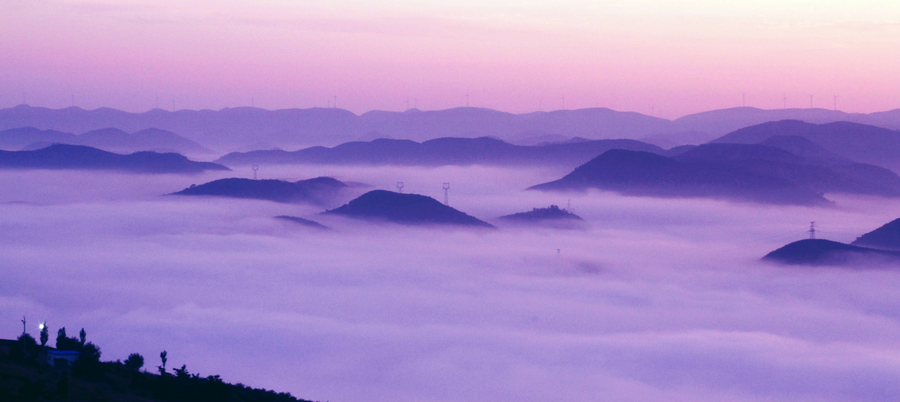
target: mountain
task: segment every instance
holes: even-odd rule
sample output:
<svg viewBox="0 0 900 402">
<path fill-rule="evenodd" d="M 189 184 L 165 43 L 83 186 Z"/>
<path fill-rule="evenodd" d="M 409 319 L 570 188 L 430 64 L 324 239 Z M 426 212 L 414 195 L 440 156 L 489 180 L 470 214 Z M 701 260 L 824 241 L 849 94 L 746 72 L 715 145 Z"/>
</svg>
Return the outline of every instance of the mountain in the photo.
<svg viewBox="0 0 900 402">
<path fill-rule="evenodd" d="M 348 189 L 347 185 L 335 179 L 328 177 L 320 177 L 312 179 L 291 182 L 280 180 L 255 180 L 240 178 L 231 178 L 221 179 L 200 185 L 195 185 L 172 194 L 174 195 L 203 196 L 212 196 L 266 200 L 285 203 L 306 203 L 323 206 L 328 205 L 341 195 L 343 190 Z"/>
<path fill-rule="evenodd" d="M 818 108 L 764 109 L 749 107 L 732 108 L 708 111 L 685 116 L 672 121 L 671 132 L 703 132 L 719 136 L 744 128 L 764 123 L 791 120 L 801 121 L 816 125 L 838 122 L 849 122 L 880 127 L 892 130 L 900 130 L 900 109 L 869 114 L 852 113 Z"/>
<path fill-rule="evenodd" d="M 445 205 L 430 197 L 414 194 L 405 194 L 381 190 L 375 190 L 366 193 L 361 196 L 338 208 L 326 211 L 325 213 L 346 216 L 355 218 L 398 223 L 412 225 L 426 225 L 433 224 L 493 228 L 493 226 L 455 209 Z"/>
<path fill-rule="evenodd" d="M 584 220 L 577 215 L 555 205 L 550 205 L 549 207 L 541 208 L 534 208 L 530 211 L 512 214 L 499 217 L 498 219 L 506 223 L 515 225 L 538 226 L 544 226 L 570 229 L 586 227 Z"/>
<path fill-rule="evenodd" d="M 702 160 L 678 160 L 647 152 L 622 150 L 610 150 L 582 165 L 561 179 L 531 187 L 530 190 L 553 191 L 582 191 L 592 188 L 615 191 L 623 194 L 662 197 L 698 197 L 719 198 L 777 204 L 824 205 L 830 203 L 819 194 L 799 186 L 787 180 L 758 174 L 725 164 Z"/>
<path fill-rule="evenodd" d="M 193 154 L 208 154 L 212 151 L 190 140 L 168 131 L 151 128 L 129 134 L 119 129 L 109 128 L 91 131 L 78 135 L 51 130 L 41 130 L 31 127 L 22 127 L 0 131 L 0 148 L 11 150 L 36 150 L 55 143 L 75 145 L 82 145 L 118 153 L 130 153 L 143 151 L 170 152 Z"/>
<path fill-rule="evenodd" d="M 887 250 L 900 251 L 900 219 L 897 219 L 884 225 L 873 231 L 867 233 L 857 238 L 851 245 L 856 246 Z"/>
<path fill-rule="evenodd" d="M 310 220 L 302 218 L 290 216 L 276 216 L 276 219 L 280 219 L 304 226 L 308 227 L 322 230 L 326 230 L 331 229 L 326 226 L 322 225 L 317 222 Z"/>
<path fill-rule="evenodd" d="M 818 239 L 807 239 L 794 242 L 769 253 L 763 257 L 763 260 L 792 265 L 810 265 L 814 266 L 825 265 L 856 265 L 860 267 L 868 267 L 870 263 L 895 265 L 900 263 L 900 252 L 879 250 L 840 243 L 828 240 Z"/>
<path fill-rule="evenodd" d="M 866 194 L 893 197 L 900 197 L 900 176 L 889 170 L 878 166 L 857 163 L 838 157 L 800 137 L 775 136 L 763 142 L 794 149 L 811 157 L 803 157 L 779 148 L 758 144 L 711 143 L 698 146 L 681 153 L 673 158 L 685 162 L 706 162 L 729 166 L 743 171 L 784 180 L 817 193 L 834 193 Z"/>
<path fill-rule="evenodd" d="M 206 162 L 194 162 L 179 154 L 171 153 L 139 152 L 126 155 L 122 155 L 84 146 L 59 144 L 55 144 L 38 150 L 28 151 L 0 151 L 0 169 L 59 169 L 82 170 L 108 170 L 125 171 L 139 173 L 197 173 L 209 170 L 231 170 L 226 167 L 218 164 Z"/>
<path fill-rule="evenodd" d="M 798 136 L 806 139 L 835 155 L 857 162 L 883 166 L 900 172 L 900 131 L 850 122 L 838 122 L 823 124 L 815 124 L 794 120 L 784 120 L 755 125 L 734 131 L 713 141 L 715 143 L 729 143 L 756 144 L 775 136 Z"/>
<path fill-rule="evenodd" d="M 698 144 L 744 127 L 771 121 L 793 119 L 818 124 L 840 121 L 847 121 L 900 130 L 900 110 L 867 114 L 854 114 L 818 109 L 765 110 L 752 108 L 736 108 L 705 112 L 687 116 L 672 121 L 632 112 L 621 112 L 603 108 L 597 108 L 513 114 L 489 109 L 465 107 L 434 111 L 409 110 L 404 112 L 374 111 L 358 115 L 342 109 L 324 108 L 268 110 L 246 107 L 194 111 L 190 110 L 168 111 L 156 109 L 141 113 L 132 113 L 106 108 L 87 110 L 75 107 L 56 109 L 22 105 L 0 110 L 0 130 L 23 127 L 79 133 L 112 127 L 131 133 L 151 128 L 175 132 L 191 140 L 219 150 L 235 150 L 262 143 L 265 148 L 295 149 L 316 145 L 334 146 L 341 143 L 363 139 L 374 139 L 370 133 L 376 132 L 385 138 L 402 138 L 420 141 L 444 137 L 495 137 L 534 144 L 553 141 L 535 141 L 529 137 L 581 137 L 589 139 L 643 139 L 667 147 L 686 144 Z"/>
<path fill-rule="evenodd" d="M 369 142 L 350 142 L 330 148 L 322 147 L 313 147 L 291 152 L 277 150 L 227 154 L 215 162 L 228 165 L 271 164 L 330 164 L 432 166 L 453 165 L 493 165 L 516 166 L 555 165 L 573 168 L 610 149 L 626 149 L 660 153 L 664 152 L 660 147 L 632 140 L 600 140 L 532 146 L 522 146 L 510 144 L 497 139 L 483 137 L 479 138 L 440 138 L 419 143 L 409 140 L 380 139 Z"/>
</svg>

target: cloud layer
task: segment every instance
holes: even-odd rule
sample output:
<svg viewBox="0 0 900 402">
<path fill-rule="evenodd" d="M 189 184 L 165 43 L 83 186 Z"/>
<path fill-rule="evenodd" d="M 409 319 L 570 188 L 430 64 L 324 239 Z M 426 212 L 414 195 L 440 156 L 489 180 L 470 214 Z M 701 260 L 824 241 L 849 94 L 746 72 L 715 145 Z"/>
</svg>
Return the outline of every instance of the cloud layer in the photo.
<svg viewBox="0 0 900 402">
<path fill-rule="evenodd" d="M 5 272 L 0 297 L 0 338 L 16 337 L 20 315 L 74 331 L 83 327 L 107 360 L 123 359 L 133 352 L 144 354 L 149 369 L 159 364 L 158 353 L 167 349 L 171 368 L 187 364 L 189 371 L 320 400 L 374 401 L 389 400 L 462 401 L 507 400 L 897 400 L 899 314 L 896 293 L 900 280 L 897 271 L 788 268 L 761 264 L 758 257 L 802 235 L 811 219 L 836 240 L 846 241 L 900 215 L 890 201 L 867 198 L 841 198 L 837 208 L 772 207 L 698 200 L 662 200 L 601 193 L 558 195 L 520 191 L 558 172 L 507 170 L 497 168 L 373 169 L 331 167 L 329 172 L 341 180 L 366 182 L 382 189 L 404 180 L 405 190 L 441 198 L 440 183 L 451 181 L 451 205 L 483 220 L 540 206 L 568 204 L 591 225 L 585 230 L 507 228 L 489 232 L 378 226 L 318 215 L 315 208 L 257 201 L 157 196 L 215 177 L 159 177 L 61 172 L 0 173 L 0 264 Z M 271 218 L 277 215 L 295 215 L 319 221 L 336 229 L 325 234 Z M 266 173 L 292 181 L 317 176 L 320 168 L 284 167 Z"/>
</svg>

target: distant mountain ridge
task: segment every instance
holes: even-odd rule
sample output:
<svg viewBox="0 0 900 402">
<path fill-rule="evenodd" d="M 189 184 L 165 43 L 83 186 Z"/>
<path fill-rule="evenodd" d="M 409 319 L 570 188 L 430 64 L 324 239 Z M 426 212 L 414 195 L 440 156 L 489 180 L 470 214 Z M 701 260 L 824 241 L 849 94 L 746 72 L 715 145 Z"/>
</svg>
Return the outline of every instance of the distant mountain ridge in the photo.
<svg viewBox="0 0 900 402">
<path fill-rule="evenodd" d="M 9 150 L 36 150 L 56 143 L 72 145 L 83 145 L 118 153 L 130 153 L 144 151 L 185 153 L 192 154 L 200 153 L 208 154 L 213 152 L 195 142 L 180 136 L 172 132 L 153 128 L 143 130 L 130 134 L 116 128 L 107 128 L 91 131 L 78 135 L 52 130 L 40 130 L 33 127 L 21 127 L 0 131 L 0 147 Z"/>
<path fill-rule="evenodd" d="M 783 120 L 751 126 L 734 131 L 710 142 L 717 143 L 755 144 L 779 136 L 792 136 L 805 138 L 830 153 L 854 161 L 888 167 L 900 173 L 900 131 L 868 125 L 849 122 L 836 122 L 824 124 L 815 124 L 794 120 Z"/>
<path fill-rule="evenodd" d="M 78 170 L 105 170 L 122 171 L 138 173 L 198 173 L 208 170 L 231 170 L 226 167 L 215 163 L 192 161 L 182 155 L 173 153 L 139 152 L 123 155 L 84 146 L 60 144 L 56 144 L 38 150 L 30 151 L 0 151 L 0 169 L 55 169 Z"/>
<path fill-rule="evenodd" d="M 190 110 L 168 111 L 156 109 L 141 113 L 131 113 L 108 108 L 86 110 L 75 107 L 55 109 L 22 105 L 0 110 L 0 130 L 27 126 L 66 132 L 84 132 L 111 127 L 130 132 L 153 128 L 171 131 L 197 142 L 221 150 L 242 149 L 253 144 L 260 148 L 297 148 L 318 145 L 332 146 L 345 142 L 357 140 L 373 132 L 380 133 L 382 137 L 410 139 L 420 141 L 443 137 L 481 137 L 514 138 L 530 131 L 545 136 L 581 137 L 589 139 L 632 139 L 655 138 L 672 145 L 701 142 L 706 138 L 715 138 L 741 128 L 770 121 L 795 119 L 817 124 L 844 121 L 873 125 L 895 130 L 900 128 L 900 109 L 868 114 L 847 113 L 822 109 L 799 109 L 767 110 L 745 107 L 710 111 L 686 116 L 672 121 L 633 112 L 621 112 L 603 108 L 513 114 L 489 109 L 465 107 L 434 111 L 409 110 L 405 112 L 373 111 L 358 115 L 342 109 L 324 108 L 268 110 L 246 107 L 194 111 Z"/>
<path fill-rule="evenodd" d="M 629 195 L 664 197 L 689 197 L 718 198 L 776 204 L 826 205 L 830 202 L 815 192 L 797 185 L 785 179 L 758 174 L 730 165 L 703 160 L 678 160 L 647 152 L 620 150 L 610 150 L 582 165 L 561 179 L 531 187 L 530 190 L 553 191 L 583 191 L 591 188 L 614 191 Z"/>
<path fill-rule="evenodd" d="M 438 166 L 449 165 L 470 165 L 474 164 L 508 166 L 525 165 L 529 166 L 552 165 L 574 167 L 610 149 L 626 149 L 660 153 L 665 152 L 659 147 L 633 140 L 601 140 L 534 146 L 522 146 L 510 144 L 500 140 L 482 137 L 478 138 L 440 138 L 419 143 L 409 140 L 380 139 L 369 142 L 350 142 L 330 148 L 322 147 L 313 147 L 291 152 L 278 150 L 231 153 L 215 161 L 227 165 L 272 164 L 350 164 L 373 165 Z"/>
</svg>

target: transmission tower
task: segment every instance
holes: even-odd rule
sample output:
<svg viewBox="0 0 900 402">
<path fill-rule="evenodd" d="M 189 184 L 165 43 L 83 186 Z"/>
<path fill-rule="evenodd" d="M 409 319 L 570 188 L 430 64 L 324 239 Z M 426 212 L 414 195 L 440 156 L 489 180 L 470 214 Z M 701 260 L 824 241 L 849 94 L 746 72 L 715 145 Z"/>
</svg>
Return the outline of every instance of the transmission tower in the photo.
<svg viewBox="0 0 900 402">
<path fill-rule="evenodd" d="M 810 225 L 810 230 L 809 228 L 808 232 L 810 236 L 809 239 L 813 239 L 817 238 L 815 236 L 816 231 L 815 226 L 815 221 L 812 221 Z"/>
<path fill-rule="evenodd" d="M 450 183 L 443 183 L 444 197 L 444 204 L 448 206 L 449 206 L 449 195 Z"/>
<path fill-rule="evenodd" d="M 402 189 L 404 188 L 404 183 L 402 182 L 397 182 L 397 186 L 396 184 L 399 193 L 402 193 Z"/>
<path fill-rule="evenodd" d="M 257 180 L 257 172 L 259 168 L 259 166 L 255 164 L 252 166 L 253 174 L 253 179 L 256 180 Z"/>
</svg>

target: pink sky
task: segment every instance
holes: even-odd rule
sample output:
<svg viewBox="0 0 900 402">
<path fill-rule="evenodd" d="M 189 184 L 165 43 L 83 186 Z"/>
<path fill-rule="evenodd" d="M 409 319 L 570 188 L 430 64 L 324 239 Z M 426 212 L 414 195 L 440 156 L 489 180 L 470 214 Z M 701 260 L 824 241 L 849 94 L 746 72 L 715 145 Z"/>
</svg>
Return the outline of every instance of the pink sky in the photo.
<svg viewBox="0 0 900 402">
<path fill-rule="evenodd" d="M 832 1 L 819 0 L 736 2 L 694 0 L 675 3 L 661 0 L 615 1 L 410 1 L 257 1 L 243 0 L 178 2 L 167 0 L 3 0 L 0 9 L 0 108 L 22 103 L 57 108 L 75 105 L 86 108 L 109 107 L 142 112 L 158 105 L 165 109 L 214 109 L 253 105 L 269 109 L 328 106 L 336 96 L 338 106 L 360 114 L 370 110 L 405 110 L 407 103 L 428 110 L 465 106 L 468 92 L 470 105 L 519 113 L 541 110 L 568 108 L 605 107 L 672 118 L 712 109 L 745 105 L 766 108 L 792 107 L 810 107 L 810 93 L 815 107 L 833 108 L 835 95 L 841 111 L 870 112 L 900 108 L 900 4 L 894 0 Z"/>
</svg>

